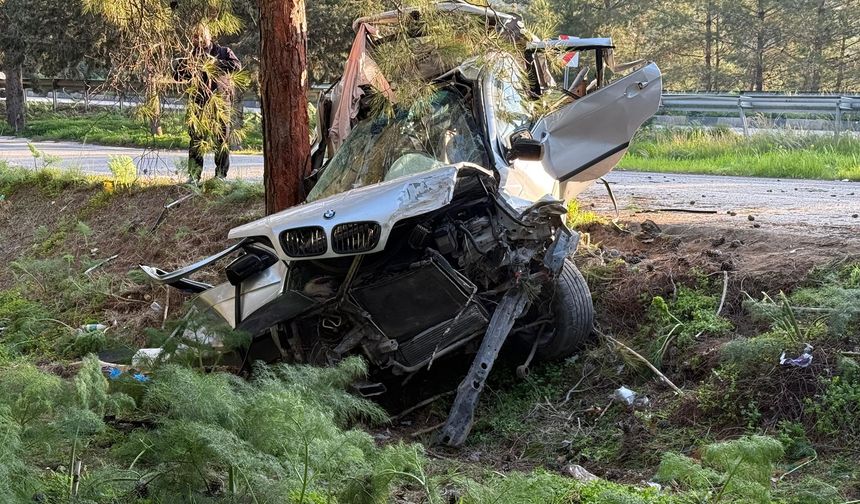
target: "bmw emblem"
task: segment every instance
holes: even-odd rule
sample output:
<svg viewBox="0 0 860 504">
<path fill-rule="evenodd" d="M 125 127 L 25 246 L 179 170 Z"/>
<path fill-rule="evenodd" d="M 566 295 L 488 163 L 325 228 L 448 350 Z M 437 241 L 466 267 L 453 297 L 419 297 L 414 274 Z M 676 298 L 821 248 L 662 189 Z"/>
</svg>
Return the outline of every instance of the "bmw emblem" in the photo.
<svg viewBox="0 0 860 504">
<path fill-rule="evenodd" d="M 323 218 L 327 220 L 328 220 L 332 219 L 335 215 L 336 213 L 334 210 L 330 209 L 323 214 Z"/>
</svg>

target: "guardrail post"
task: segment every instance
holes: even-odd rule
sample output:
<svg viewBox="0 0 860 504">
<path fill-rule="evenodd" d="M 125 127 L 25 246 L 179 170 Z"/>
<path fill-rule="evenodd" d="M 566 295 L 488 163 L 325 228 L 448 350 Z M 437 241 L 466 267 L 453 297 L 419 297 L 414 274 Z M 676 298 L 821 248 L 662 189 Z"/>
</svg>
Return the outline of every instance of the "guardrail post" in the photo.
<svg viewBox="0 0 860 504">
<path fill-rule="evenodd" d="M 90 87 L 88 81 L 84 81 L 84 101 L 85 111 L 89 112 L 89 93 Z"/>
<path fill-rule="evenodd" d="M 56 85 L 56 79 L 51 80 L 52 96 L 52 106 L 54 111 L 56 111 L 58 107 L 58 101 Z"/>
<path fill-rule="evenodd" d="M 742 100 L 743 96 L 738 97 L 738 103 L 739 115 L 742 123 L 743 133 L 745 137 L 749 137 L 749 131 L 747 119 L 743 106 Z"/>
<path fill-rule="evenodd" d="M 836 104 L 836 108 L 835 117 L 836 126 L 835 130 L 836 136 L 839 136 L 842 130 L 842 112 L 841 105 L 842 97 L 838 97 Z"/>
</svg>

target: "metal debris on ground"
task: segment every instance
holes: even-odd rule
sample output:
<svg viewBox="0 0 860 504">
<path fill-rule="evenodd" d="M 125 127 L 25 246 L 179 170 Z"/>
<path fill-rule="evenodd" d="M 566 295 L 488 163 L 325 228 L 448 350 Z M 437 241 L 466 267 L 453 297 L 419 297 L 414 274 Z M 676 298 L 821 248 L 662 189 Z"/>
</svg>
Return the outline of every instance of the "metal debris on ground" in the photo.
<svg viewBox="0 0 860 504">
<path fill-rule="evenodd" d="M 95 270 L 99 268 L 118 257 L 118 253 L 111 256 L 98 262 L 94 265 L 84 271 L 84 275 L 88 275 Z"/>
<path fill-rule="evenodd" d="M 190 193 L 174 201 L 164 205 L 162 210 L 159 215 L 154 225 L 150 230 L 150 232 L 154 232 L 157 229 L 164 219 L 168 210 L 174 208 L 195 195 L 195 193 Z"/>
<path fill-rule="evenodd" d="M 599 478 L 581 466 L 576 464 L 570 464 L 562 469 L 562 473 L 567 476 L 571 477 L 579 481 L 584 482 L 589 482 L 598 480 Z"/>
</svg>

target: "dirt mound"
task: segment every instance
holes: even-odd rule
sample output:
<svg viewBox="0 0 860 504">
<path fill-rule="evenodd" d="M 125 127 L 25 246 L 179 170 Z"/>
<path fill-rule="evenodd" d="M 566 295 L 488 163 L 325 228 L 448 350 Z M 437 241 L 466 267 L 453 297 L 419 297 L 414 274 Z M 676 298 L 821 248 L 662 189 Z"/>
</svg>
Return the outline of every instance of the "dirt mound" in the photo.
<svg viewBox="0 0 860 504">
<path fill-rule="evenodd" d="M 262 216 L 264 208 L 262 198 L 236 199 L 208 194 L 182 186 L 150 186 L 111 194 L 98 187 L 76 187 L 54 192 L 33 185 L 20 188 L 0 203 L 0 264 L 0 285 L 13 286 L 21 272 L 10 266 L 13 261 L 65 258 L 73 270 L 82 272 L 101 262 L 92 275 L 111 277 L 111 295 L 105 305 L 105 320 L 133 333 L 147 327 L 160 326 L 166 318 L 178 316 L 186 297 L 174 290 L 133 281 L 140 264 L 151 264 L 166 268 L 178 267 L 225 248 L 227 232 L 230 228 Z M 218 269 L 202 270 L 198 277 L 204 281 L 216 281 L 219 275 Z M 165 212 L 164 206 L 190 194 L 195 195 Z"/>
</svg>

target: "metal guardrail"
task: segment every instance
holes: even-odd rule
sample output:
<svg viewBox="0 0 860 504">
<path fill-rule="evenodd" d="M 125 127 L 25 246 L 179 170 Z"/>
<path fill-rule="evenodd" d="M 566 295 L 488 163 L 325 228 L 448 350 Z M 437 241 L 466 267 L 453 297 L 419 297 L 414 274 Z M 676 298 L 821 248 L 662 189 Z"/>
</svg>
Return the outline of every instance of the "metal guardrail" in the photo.
<svg viewBox="0 0 860 504">
<path fill-rule="evenodd" d="M 773 115 L 796 114 L 810 116 L 828 116 L 834 119 L 834 129 L 837 133 L 843 131 L 845 115 L 860 113 L 860 95 L 784 94 L 739 94 L 663 93 L 660 109 L 664 111 L 691 113 L 717 113 L 722 112 L 740 117 L 744 133 L 748 136 L 750 128 L 748 115 L 758 113 Z M 34 79 L 24 79 L 24 88 L 49 92 L 55 110 L 58 105 L 58 94 L 77 93 L 81 95 L 85 109 L 89 109 L 91 98 L 97 93 L 103 98 L 109 95 L 113 103 L 121 109 L 126 105 L 133 106 L 140 104 L 139 97 L 132 95 L 127 96 L 119 91 L 105 89 L 106 81 L 100 80 Z M 328 88 L 331 84 L 316 84 L 311 86 L 311 100 L 315 101 L 321 92 Z M 259 100 L 256 95 L 250 94 L 242 97 L 248 106 L 259 107 Z M 0 78 L 0 89 L 5 88 L 5 81 Z M 180 97 L 164 97 L 175 102 Z M 172 109 L 182 104 L 169 103 Z"/>
<path fill-rule="evenodd" d="M 739 95 L 719 94 L 685 94 L 667 93 L 662 96 L 661 109 L 667 111 L 705 113 L 722 112 L 736 114 L 740 117 L 745 135 L 749 135 L 749 123 L 748 114 L 759 113 L 782 115 L 791 114 L 833 117 L 836 133 L 841 132 L 844 128 L 844 114 L 860 113 L 860 96 L 821 95 L 743 94 Z"/>
<path fill-rule="evenodd" d="M 132 94 L 127 96 L 124 92 L 105 88 L 107 81 L 103 80 L 38 79 L 23 79 L 23 86 L 25 90 L 33 90 L 45 92 L 51 97 L 53 108 L 58 108 L 59 93 L 68 95 L 73 93 L 80 94 L 85 108 L 89 108 L 91 99 L 97 96 L 110 96 L 121 110 L 126 105 L 135 106 L 141 103 L 139 96 Z M 314 102 L 321 92 L 328 88 L 331 84 L 315 84 L 310 87 L 310 97 Z M 259 97 L 255 94 L 247 94 L 241 98 L 246 102 L 251 102 L 253 106 L 259 107 Z M 0 90 L 5 89 L 5 80 L 0 77 Z M 174 101 L 180 96 L 167 96 L 163 98 Z"/>
</svg>

